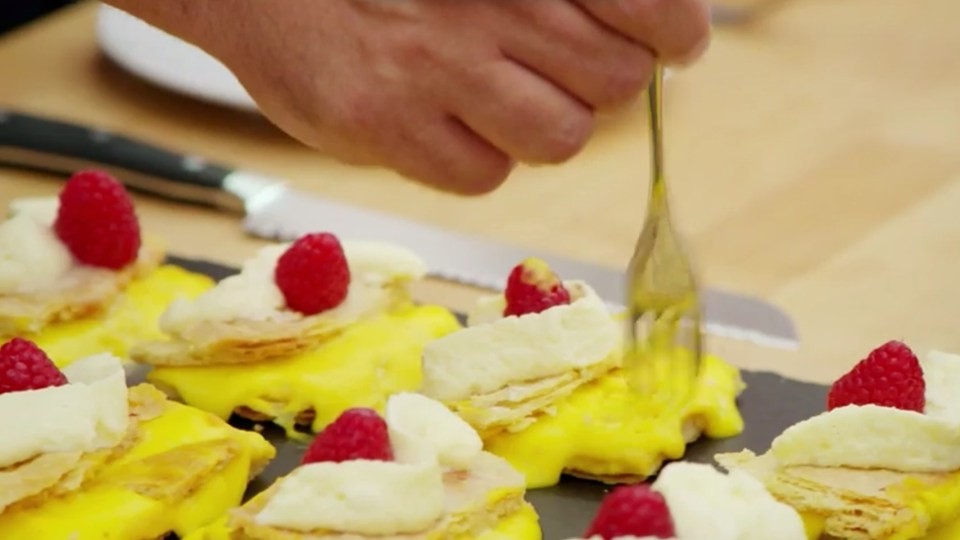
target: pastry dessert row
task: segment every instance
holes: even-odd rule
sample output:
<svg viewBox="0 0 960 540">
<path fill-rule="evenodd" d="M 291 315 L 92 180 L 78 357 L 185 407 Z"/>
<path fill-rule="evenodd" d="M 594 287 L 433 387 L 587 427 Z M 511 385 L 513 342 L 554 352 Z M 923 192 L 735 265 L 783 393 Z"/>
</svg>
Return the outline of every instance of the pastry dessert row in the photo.
<svg viewBox="0 0 960 540">
<path fill-rule="evenodd" d="M 374 538 L 406 539 L 475 538 L 481 540 L 540 540 L 537 514 L 525 500 L 524 478 L 504 460 L 482 449 L 482 442 L 475 430 L 439 402 L 416 393 L 396 393 L 387 400 L 384 416 L 369 408 L 349 408 L 315 438 L 306 451 L 301 465 L 263 492 L 209 526 L 194 533 L 186 540 Z"/>
<path fill-rule="evenodd" d="M 133 204 L 121 185 L 103 173 L 90 171 L 76 174 L 65 186 L 58 197 L 13 200 L 6 220 L 0 222 L 0 338 L 23 337 L 33 340 L 60 366 L 90 355 L 109 352 L 125 360 L 134 345 L 144 340 L 157 339 L 163 336 L 156 322 L 174 299 L 194 297 L 212 285 L 212 279 L 165 263 L 165 249 L 161 240 L 142 233 Z"/>
<path fill-rule="evenodd" d="M 620 367 L 620 323 L 585 282 L 561 281 L 544 262 L 530 259 L 512 270 L 503 293 L 481 299 L 463 323 L 445 307 L 413 303 L 407 287 L 428 270 L 410 250 L 377 242 L 343 241 L 323 231 L 259 250 L 237 274 L 217 282 L 166 262 L 162 244 L 142 233 L 133 203 L 120 183 L 102 172 L 86 171 L 72 176 L 57 198 L 14 200 L 0 236 L 0 404 L 8 410 L 0 442 L 0 538 L 140 540 L 166 538 L 169 533 L 189 539 L 437 538 L 540 539 L 536 513 L 523 497 L 527 489 L 555 485 L 565 473 L 617 484 L 646 479 L 700 436 L 729 437 L 743 429 L 735 398 L 744 389 L 737 370 L 714 357 L 707 360 L 700 387 L 691 400 L 668 410 L 628 391 Z M 264 422 L 279 425 L 288 437 L 310 443 L 301 465 L 249 500 L 244 495 L 250 482 L 272 461 L 277 450 L 258 432 Z M 147 365 L 146 382 L 127 388 L 124 368 Z M 254 421 L 258 430 L 244 431 L 228 423 L 238 417 Z"/>
<path fill-rule="evenodd" d="M 878 347 L 830 387 L 825 412 L 793 425 L 777 437 L 768 449 L 751 449 L 716 456 L 717 462 L 729 471 L 748 474 L 763 483 L 774 497 L 796 509 L 808 525 L 811 538 L 833 538 L 857 540 L 951 540 L 960 537 L 960 398 L 955 394 L 960 381 L 960 356 L 934 351 L 919 359 L 906 344 L 893 340 Z"/>
<path fill-rule="evenodd" d="M 960 358 L 935 353 L 920 363 L 902 343 L 885 344 L 832 386 L 827 412 L 790 428 L 766 448 L 716 456 L 726 474 L 711 466 L 677 462 L 695 439 L 734 437 L 745 428 L 736 402 L 744 387 L 738 370 L 717 357 L 706 356 L 695 390 L 684 403 L 664 403 L 629 389 L 621 368 L 623 324 L 586 282 L 561 279 L 541 260 L 521 261 L 506 278 L 504 292 L 481 298 L 462 321 L 444 307 L 414 303 L 408 287 L 428 271 L 417 255 L 396 245 L 341 240 L 322 231 L 261 249 L 234 275 L 218 282 L 165 262 L 164 248 L 141 232 L 134 206 L 120 184 L 101 172 L 75 174 L 57 198 L 15 201 L 0 228 L 0 455 L 0 538 L 153 540 L 172 534 L 187 540 L 540 539 L 539 518 L 525 499 L 526 490 L 556 485 L 565 474 L 616 485 L 581 538 L 592 539 L 942 539 L 960 537 L 960 488 L 956 447 L 960 412 L 951 394 Z M 306 445 L 302 464 L 250 499 L 245 497 L 248 485 L 275 457 L 276 450 L 258 431 L 269 422 Z M 147 382 L 127 388 L 125 367 L 148 366 Z M 241 430 L 229 423 L 238 416 L 254 422 L 258 430 Z"/>
<path fill-rule="evenodd" d="M 586 282 L 560 280 L 543 260 L 522 261 L 507 278 L 504 293 L 480 299 L 463 324 L 445 307 L 413 303 L 408 288 L 428 270 L 420 257 L 406 249 L 384 243 L 340 240 L 329 233 L 308 234 L 292 243 L 265 246 L 244 263 L 240 272 L 218 282 L 163 262 L 164 251 L 143 241 L 134 206 L 119 182 L 102 173 L 87 171 L 71 177 L 58 198 L 14 201 L 11 218 L 0 224 L 0 249 L 7 252 L 0 266 L 0 316 L 0 338 L 24 337 L 39 345 L 61 368 L 84 356 L 107 351 L 128 362 L 149 366 L 147 381 L 176 400 L 227 420 L 235 416 L 280 425 L 290 437 L 304 439 L 324 428 L 350 407 L 368 407 L 382 413 L 390 394 L 415 391 L 444 403 L 480 433 L 486 448 L 522 471 L 530 488 L 555 484 L 563 473 L 614 483 L 641 480 L 656 472 L 663 461 L 682 457 L 686 444 L 702 436 L 734 436 L 744 428 L 735 401 L 743 387 L 738 370 L 716 358 L 707 357 L 700 385 L 692 399 L 668 410 L 627 390 L 621 370 L 621 324 Z M 540 457 L 540 448 L 557 449 Z"/>
<path fill-rule="evenodd" d="M 135 539 L 162 539 L 172 532 L 184 536 L 218 518 L 224 511 L 240 503 L 249 482 L 273 459 L 276 450 L 259 434 L 234 428 L 209 413 L 168 400 L 164 394 L 146 383 L 128 388 L 122 361 L 109 352 L 79 359 L 61 371 L 35 343 L 16 337 L 0 347 L 0 539 L 82 540 L 98 538 Z"/>
<path fill-rule="evenodd" d="M 960 377 L 960 356 L 933 351 L 921 360 L 902 342 L 892 341 L 879 346 L 830 387 L 824 412 L 787 428 L 767 449 L 751 449 L 714 456 L 725 474 L 713 466 L 678 462 L 664 466 L 653 485 L 642 484 L 617 487 L 606 497 L 584 536 L 572 540 L 770 540 L 956 540 L 960 535 L 960 400 L 955 393 Z"/>
</svg>

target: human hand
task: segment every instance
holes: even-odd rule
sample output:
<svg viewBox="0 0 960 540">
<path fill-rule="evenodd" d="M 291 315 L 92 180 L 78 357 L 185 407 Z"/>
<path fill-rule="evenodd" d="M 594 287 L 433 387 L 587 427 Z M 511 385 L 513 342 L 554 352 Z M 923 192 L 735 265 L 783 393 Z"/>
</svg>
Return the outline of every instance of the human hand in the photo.
<svg viewBox="0 0 960 540">
<path fill-rule="evenodd" d="M 707 46 L 710 16 L 704 0 L 287 0 L 283 2 L 191 0 L 192 26 L 180 33 L 177 22 L 168 22 L 165 28 L 197 44 L 229 66 L 270 121 L 304 143 L 353 164 L 387 166 L 408 177 L 448 191 L 474 195 L 495 189 L 508 175 L 516 162 L 560 163 L 574 156 L 592 136 L 595 112 L 631 102 L 646 86 L 655 56 L 667 64 L 693 61 Z M 139 0 L 115 0 L 128 9 Z"/>
</svg>

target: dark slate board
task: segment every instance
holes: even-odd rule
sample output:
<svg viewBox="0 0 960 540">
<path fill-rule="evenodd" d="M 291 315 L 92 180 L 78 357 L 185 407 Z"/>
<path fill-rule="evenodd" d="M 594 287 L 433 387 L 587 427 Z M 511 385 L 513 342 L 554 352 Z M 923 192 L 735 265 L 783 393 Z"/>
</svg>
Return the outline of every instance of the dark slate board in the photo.
<svg viewBox="0 0 960 540">
<path fill-rule="evenodd" d="M 801 382 L 766 372 L 743 371 L 742 375 L 747 387 L 740 399 L 740 409 L 745 421 L 745 431 L 738 437 L 721 440 L 700 440 L 688 447 L 685 460 L 713 464 L 713 455 L 723 452 L 735 452 L 747 448 L 760 452 L 765 451 L 775 437 L 790 425 L 824 411 L 827 386 Z M 594 482 L 566 477 L 557 487 L 528 491 L 527 499 L 535 506 L 540 517 L 544 540 L 559 540 L 576 536 L 583 533 L 593 516 L 600 501 L 608 490 L 607 486 Z M 305 448 L 303 444 L 287 440 L 281 429 L 269 427 L 263 431 L 264 436 L 278 448 L 277 457 L 260 476 L 249 485 L 248 497 L 268 487 L 275 479 L 296 467 Z M 235 273 L 235 269 L 204 261 L 171 258 L 170 263 L 219 279 Z M 239 427 L 249 427 L 250 423 L 242 421 L 232 422 Z"/>
</svg>

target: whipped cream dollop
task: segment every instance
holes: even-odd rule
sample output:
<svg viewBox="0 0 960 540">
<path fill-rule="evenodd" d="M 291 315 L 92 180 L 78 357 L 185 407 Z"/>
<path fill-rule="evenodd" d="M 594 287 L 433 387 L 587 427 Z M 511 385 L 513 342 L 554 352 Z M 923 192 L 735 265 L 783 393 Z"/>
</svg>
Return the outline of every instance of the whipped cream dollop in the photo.
<svg viewBox="0 0 960 540">
<path fill-rule="evenodd" d="M 419 456 L 433 454 L 440 466 L 451 469 L 467 470 L 482 451 L 483 443 L 477 432 L 464 420 L 441 403 L 420 394 L 407 392 L 392 395 L 386 407 L 385 415 L 394 454 L 397 461 L 404 462 L 415 461 Z"/>
<path fill-rule="evenodd" d="M 565 281 L 563 285 L 578 293 L 570 304 L 555 306 L 539 313 L 504 317 L 502 295 L 481 299 L 471 314 L 468 327 L 433 341 L 426 346 L 423 353 L 424 376 L 421 392 L 440 401 L 453 401 L 495 391 L 514 383 L 525 382 L 562 374 L 603 362 L 619 351 L 622 328 L 613 319 L 606 305 L 588 285 L 578 281 Z"/>
<path fill-rule="evenodd" d="M 51 289 L 61 284 L 64 277 L 74 264 L 72 254 L 56 235 L 52 228 L 58 209 L 58 200 L 54 198 L 15 199 L 10 205 L 12 216 L 0 223 L 0 294 L 28 293 Z"/>
<path fill-rule="evenodd" d="M 776 500 L 757 479 L 739 470 L 726 475 L 709 465 L 680 462 L 667 465 L 651 487 L 662 494 L 669 508 L 675 529 L 675 540 L 806 540 L 807 536 L 800 516 L 792 507 Z M 616 540 L 659 540 L 652 537 L 620 536 Z M 599 540 L 595 537 L 588 540 Z"/>
<path fill-rule="evenodd" d="M 427 529 L 442 516 L 444 504 L 442 470 L 435 462 L 407 463 L 363 460 L 338 463 L 313 463 L 300 467 L 281 481 L 279 488 L 256 517 L 257 524 L 298 531 L 328 530 L 369 535 L 413 533 Z"/>
<path fill-rule="evenodd" d="M 291 244 L 277 244 L 264 247 L 253 257 L 245 262 L 240 273 L 221 280 L 216 286 L 192 300 L 176 299 L 161 317 L 160 327 L 167 332 L 177 332 L 203 321 L 229 322 L 237 320 L 268 321 L 296 320 L 300 315 L 286 309 L 284 297 L 274 279 L 276 263 Z M 339 306 L 314 316 L 340 320 L 352 320 L 381 304 L 390 292 L 384 288 L 390 284 L 419 279 L 427 273 L 425 263 L 411 251 L 398 246 L 376 242 L 345 241 L 341 243 L 347 260 L 351 278 L 346 298 Z"/>
<path fill-rule="evenodd" d="M 79 451 L 89 452 L 114 446 L 125 436 L 129 422 L 126 379 L 121 360 L 110 354 L 101 354 L 78 360 L 62 370 L 69 384 L 56 387 L 0 394 L 0 434 L 0 468 L 7 467 L 46 453 Z"/>
<path fill-rule="evenodd" d="M 862 406 L 852 405 L 828 411 L 791 426 L 773 441 L 769 452 L 780 466 L 796 465 L 835 466 L 858 468 L 878 468 L 909 472 L 940 472 L 960 469 L 960 396 L 955 392 L 960 380 L 960 356 L 939 352 L 932 352 L 920 361 L 923 370 L 926 387 L 925 413 L 871 405 Z"/>
<path fill-rule="evenodd" d="M 366 535 L 387 535 L 415 533 L 429 529 L 443 517 L 445 509 L 443 474 L 448 470 L 464 470 L 482 453 L 482 443 L 474 430 L 440 403 L 418 394 L 400 393 L 391 396 L 387 402 L 385 415 L 395 461 L 356 460 L 338 463 L 320 462 L 301 466 L 279 482 L 276 491 L 255 518 L 258 524 L 305 532 L 325 530 Z"/>
</svg>

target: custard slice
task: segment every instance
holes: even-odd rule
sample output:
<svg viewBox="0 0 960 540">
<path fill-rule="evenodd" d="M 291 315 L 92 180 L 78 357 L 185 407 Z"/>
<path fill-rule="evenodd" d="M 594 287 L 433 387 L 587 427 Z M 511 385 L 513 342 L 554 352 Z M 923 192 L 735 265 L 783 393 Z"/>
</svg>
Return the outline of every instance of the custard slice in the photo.
<svg viewBox="0 0 960 540">
<path fill-rule="evenodd" d="M 524 499 L 525 490 L 522 476 L 503 460 L 482 450 L 480 438 L 470 427 L 441 404 L 419 394 L 403 393 L 392 396 L 386 406 L 386 421 L 370 410 L 350 409 L 315 439 L 302 465 L 214 525 L 190 537 L 186 540 L 444 540 L 539 540 L 541 536 L 535 511 Z M 363 442 L 357 442 L 357 432 L 365 433 Z M 350 455 L 343 455 L 344 444 L 349 446 Z"/>
<path fill-rule="evenodd" d="M 31 404 L 32 413 L 18 433 L 0 442 L 0 462 L 11 463 L 0 469 L 0 538 L 31 538 L 55 540 L 115 539 L 120 540 L 162 539 L 172 532 L 182 537 L 218 518 L 225 510 L 239 503 L 249 483 L 275 455 L 275 449 L 259 434 L 237 430 L 208 413 L 166 400 L 164 394 L 146 383 L 126 390 L 120 361 L 107 354 L 79 360 L 64 370 L 71 382 L 64 386 L 0 395 L 0 409 Z M 5 430 L 17 424 L 17 419 L 0 420 Z"/>
<path fill-rule="evenodd" d="M 544 287 L 555 295 L 561 285 L 568 300 L 531 312 L 508 316 L 510 285 L 505 294 L 481 299 L 471 313 L 466 328 L 430 343 L 423 352 L 424 384 L 419 391 L 444 403 L 480 432 L 487 450 L 504 458 L 525 475 L 528 488 L 556 485 L 563 473 L 611 483 L 640 481 L 656 473 L 664 460 L 682 458 L 687 444 L 703 436 L 728 437 L 740 434 L 744 425 L 735 401 L 744 387 L 737 369 L 712 356 L 705 357 L 698 385 L 690 400 L 678 408 L 663 411 L 654 400 L 639 396 L 629 388 L 620 367 L 622 326 L 586 282 L 572 281 L 550 282 Z"/>
<path fill-rule="evenodd" d="M 134 259 L 119 269 L 86 264 L 75 258 L 70 249 L 58 236 L 53 227 L 61 205 L 57 198 L 18 199 L 11 203 L 11 216 L 0 224 L 0 340 L 22 335 L 40 344 L 58 365 L 64 366 L 76 359 L 107 351 L 125 359 L 133 343 L 158 336 L 156 320 L 160 312 L 177 297 L 193 297 L 211 284 L 209 279 L 161 264 L 166 256 L 164 246 L 155 238 L 145 237 Z"/>
<path fill-rule="evenodd" d="M 273 421 L 295 437 L 297 426 L 308 426 L 317 432 L 350 406 L 367 406 L 381 409 L 389 393 L 417 388 L 421 381 L 420 357 L 424 344 L 461 327 L 452 312 L 439 306 L 415 306 L 409 297 L 408 284 L 426 274 L 423 262 L 411 252 L 395 246 L 368 242 L 345 242 L 341 245 L 346 268 L 311 267 L 307 280 L 329 275 L 331 284 L 348 272 L 341 302 L 317 313 L 302 313 L 289 307 L 286 294 L 275 280 L 281 260 L 297 243 L 267 246 L 245 264 L 240 274 L 227 278 L 192 301 L 175 301 L 159 320 L 167 339 L 142 343 L 132 351 L 133 360 L 154 366 L 147 379 L 186 403 L 211 412 L 225 419 L 234 413 L 255 421 Z"/>
<path fill-rule="evenodd" d="M 827 538 L 866 540 L 952 539 L 960 536 L 960 404 L 956 396 L 956 383 L 960 378 L 960 357 L 934 351 L 920 362 L 924 383 L 925 402 L 923 412 L 866 403 L 843 405 L 791 426 L 773 441 L 770 449 L 760 456 L 749 450 L 715 456 L 717 461 L 728 470 L 744 471 L 761 480 L 774 496 L 794 507 Z M 888 385 L 903 379 L 900 374 L 887 371 L 884 375 Z"/>
</svg>

